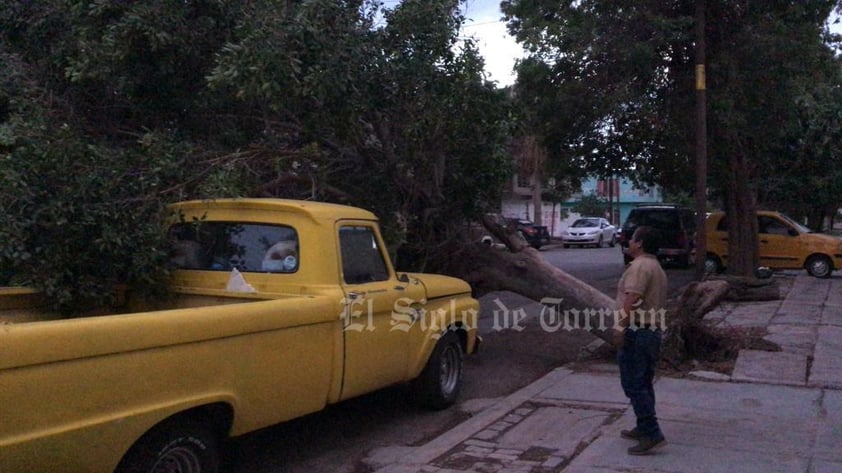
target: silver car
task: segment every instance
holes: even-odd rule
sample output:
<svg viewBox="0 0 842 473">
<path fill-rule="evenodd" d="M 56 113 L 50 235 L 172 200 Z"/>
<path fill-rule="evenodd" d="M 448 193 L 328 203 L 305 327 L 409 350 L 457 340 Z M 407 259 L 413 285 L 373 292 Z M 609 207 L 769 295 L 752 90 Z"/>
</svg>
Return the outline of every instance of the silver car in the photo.
<svg viewBox="0 0 842 473">
<path fill-rule="evenodd" d="M 604 218 L 594 217 L 584 217 L 576 220 L 566 229 L 562 232 L 561 237 L 564 247 L 568 248 L 573 245 L 593 245 L 597 247 L 602 247 L 607 243 L 609 246 L 614 247 L 617 239 L 616 232 L 616 227 L 614 226 Z"/>
</svg>

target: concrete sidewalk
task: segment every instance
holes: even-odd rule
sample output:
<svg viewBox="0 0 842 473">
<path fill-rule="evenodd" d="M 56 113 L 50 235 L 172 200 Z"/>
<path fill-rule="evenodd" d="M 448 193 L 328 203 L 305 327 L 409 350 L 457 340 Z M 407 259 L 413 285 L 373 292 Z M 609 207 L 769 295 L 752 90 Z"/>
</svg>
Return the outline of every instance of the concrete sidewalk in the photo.
<svg viewBox="0 0 842 473">
<path fill-rule="evenodd" d="M 377 473 L 442 473 L 661 472 L 684 473 L 784 472 L 817 473 L 842 472 L 842 277 L 823 280 L 799 274 L 783 302 L 724 304 L 709 316 L 714 323 L 743 327 L 766 327 L 769 333 L 768 339 L 782 345 L 782 352 L 741 351 L 731 377 L 700 372 L 685 378 L 660 377 L 656 383 L 658 416 L 669 444 L 650 456 L 634 457 L 624 451 L 635 442 L 620 438 L 619 431 L 634 426 L 634 415 L 620 387 L 618 370 L 611 364 L 591 364 L 584 372 L 563 366 L 506 398 L 495 400 L 466 421 L 428 443 L 418 447 L 388 447 L 372 451 L 364 461 Z"/>
</svg>

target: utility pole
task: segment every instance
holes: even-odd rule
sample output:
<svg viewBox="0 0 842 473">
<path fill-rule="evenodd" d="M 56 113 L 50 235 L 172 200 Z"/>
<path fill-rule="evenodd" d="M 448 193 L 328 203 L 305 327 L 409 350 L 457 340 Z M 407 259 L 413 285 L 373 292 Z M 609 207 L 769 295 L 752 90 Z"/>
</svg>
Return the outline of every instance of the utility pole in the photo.
<svg viewBox="0 0 842 473">
<path fill-rule="evenodd" d="M 699 281 L 704 277 L 704 264 L 706 257 L 706 231 L 705 227 L 707 195 L 707 154 L 706 93 L 706 74 L 705 67 L 706 59 L 705 20 L 705 0 L 696 0 L 695 27 L 695 47 L 696 139 L 695 159 L 696 163 L 696 184 L 695 189 L 697 218 L 696 251 L 696 276 Z"/>
</svg>

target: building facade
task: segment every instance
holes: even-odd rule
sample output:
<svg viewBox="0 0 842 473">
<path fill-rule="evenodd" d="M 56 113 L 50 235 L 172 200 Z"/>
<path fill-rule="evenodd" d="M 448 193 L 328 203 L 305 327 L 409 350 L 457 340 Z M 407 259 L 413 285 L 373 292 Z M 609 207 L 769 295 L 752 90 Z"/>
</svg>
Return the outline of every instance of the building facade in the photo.
<svg viewBox="0 0 842 473">
<path fill-rule="evenodd" d="M 501 206 L 501 214 L 505 217 L 513 217 L 525 219 L 545 225 L 552 236 L 558 236 L 574 221 L 581 216 L 572 210 L 583 196 L 593 195 L 606 202 L 609 209 L 604 215 L 595 215 L 606 218 L 618 227 L 624 222 L 632 207 L 642 204 L 663 202 L 662 192 L 658 187 L 637 188 L 630 181 L 623 179 L 602 180 L 593 178 L 583 182 L 581 190 L 563 202 L 540 202 L 540 217 L 536 216 L 536 201 L 534 191 L 535 186 L 530 185 L 530 181 L 521 177 L 513 176 L 511 187 L 504 194 Z"/>
</svg>

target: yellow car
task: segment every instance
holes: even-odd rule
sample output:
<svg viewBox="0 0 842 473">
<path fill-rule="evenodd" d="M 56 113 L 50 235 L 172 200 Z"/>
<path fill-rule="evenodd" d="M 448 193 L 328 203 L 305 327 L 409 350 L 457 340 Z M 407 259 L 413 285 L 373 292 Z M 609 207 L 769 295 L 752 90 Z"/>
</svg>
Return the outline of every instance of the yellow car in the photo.
<svg viewBox="0 0 842 473">
<path fill-rule="evenodd" d="M 821 278 L 828 278 L 833 270 L 842 268 L 842 239 L 832 236 L 813 232 L 784 214 L 774 211 L 757 211 L 758 225 L 759 251 L 760 265 L 775 269 L 806 269 L 810 275 Z M 706 222 L 707 246 L 707 255 L 704 268 L 709 272 L 718 272 L 724 270 L 728 260 L 728 221 L 723 212 L 716 212 L 709 215 Z"/>
</svg>

